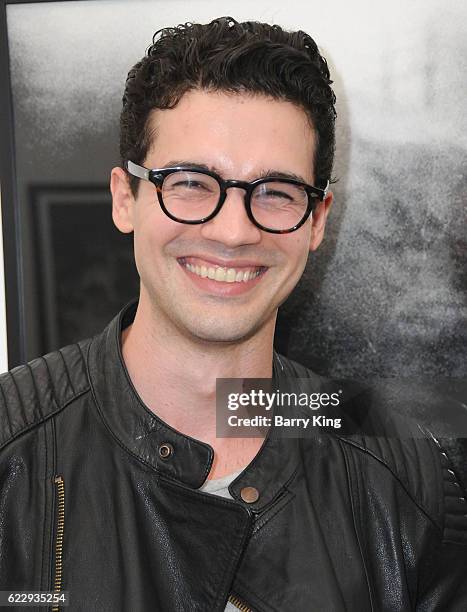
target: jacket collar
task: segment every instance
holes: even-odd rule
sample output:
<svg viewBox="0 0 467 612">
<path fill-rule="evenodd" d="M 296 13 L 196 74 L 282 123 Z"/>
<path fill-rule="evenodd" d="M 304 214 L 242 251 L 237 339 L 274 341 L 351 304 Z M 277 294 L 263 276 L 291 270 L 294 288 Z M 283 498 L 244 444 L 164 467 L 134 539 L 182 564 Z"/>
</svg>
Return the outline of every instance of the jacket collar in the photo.
<svg viewBox="0 0 467 612">
<path fill-rule="evenodd" d="M 102 333 L 94 337 L 89 347 L 88 360 L 88 372 L 95 400 L 102 417 L 117 440 L 129 453 L 156 470 L 163 476 L 177 481 L 191 488 L 199 488 L 207 478 L 213 461 L 214 452 L 211 446 L 177 431 L 161 419 L 145 405 L 132 384 L 122 356 L 120 339 L 122 330 L 133 322 L 138 304 L 137 299 L 123 308 Z M 240 494 L 241 490 L 247 486 L 255 487 L 259 493 L 258 501 L 247 505 L 254 510 L 258 510 L 271 502 L 282 490 L 295 471 L 298 457 L 298 440 L 277 437 L 272 426 L 257 456 L 235 480 L 229 487 L 233 497 L 243 503 Z M 274 352 L 273 363 L 273 377 L 276 389 L 287 390 L 292 379 L 286 365 L 288 360 Z M 172 451 L 168 458 L 161 457 L 161 448 L 167 444 Z"/>
</svg>

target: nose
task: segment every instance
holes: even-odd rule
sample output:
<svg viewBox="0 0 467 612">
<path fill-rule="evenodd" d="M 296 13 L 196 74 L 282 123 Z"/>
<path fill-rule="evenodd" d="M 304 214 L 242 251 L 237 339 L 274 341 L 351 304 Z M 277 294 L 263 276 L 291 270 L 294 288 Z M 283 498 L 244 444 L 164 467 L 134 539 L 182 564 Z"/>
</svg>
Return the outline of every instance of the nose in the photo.
<svg viewBox="0 0 467 612">
<path fill-rule="evenodd" d="M 209 221 L 201 225 L 201 232 L 204 238 L 217 241 L 232 247 L 239 246 L 243 244 L 252 244 L 260 242 L 262 237 L 262 231 L 252 223 L 247 214 L 244 202 L 245 194 L 244 188 L 231 187 L 227 189 L 226 198 L 221 209 L 215 217 Z"/>
</svg>

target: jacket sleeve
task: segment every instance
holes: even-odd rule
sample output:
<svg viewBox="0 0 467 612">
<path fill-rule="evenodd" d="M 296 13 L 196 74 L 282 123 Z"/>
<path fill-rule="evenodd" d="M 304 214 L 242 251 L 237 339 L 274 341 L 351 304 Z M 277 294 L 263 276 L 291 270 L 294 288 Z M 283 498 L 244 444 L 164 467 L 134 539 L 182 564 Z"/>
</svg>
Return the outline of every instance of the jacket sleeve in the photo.
<svg viewBox="0 0 467 612">
<path fill-rule="evenodd" d="M 465 612 L 467 608 L 467 493 L 457 465 L 462 465 L 462 451 L 454 465 L 446 448 L 462 450 L 462 445 L 459 440 L 449 439 L 439 439 L 434 437 L 433 440 L 437 447 L 442 465 L 443 483 L 443 507 L 442 525 L 443 529 L 436 547 L 428 564 L 429 568 L 420 587 L 421 591 L 416 610 L 420 612 L 432 612 L 439 610 L 445 612 Z"/>
<path fill-rule="evenodd" d="M 417 381 L 391 379 L 379 381 L 377 387 L 378 399 L 388 412 L 401 418 L 406 435 L 409 430 L 419 431 L 431 450 L 431 457 L 428 462 L 429 454 L 424 455 L 416 473 L 418 478 L 412 482 L 412 491 L 423 491 L 422 498 L 423 504 L 438 529 L 434 530 L 423 555 L 423 560 L 419 569 L 415 608 L 419 612 L 467 612 L 467 386 L 467 381 L 452 379 L 435 379 L 421 384 Z"/>
</svg>

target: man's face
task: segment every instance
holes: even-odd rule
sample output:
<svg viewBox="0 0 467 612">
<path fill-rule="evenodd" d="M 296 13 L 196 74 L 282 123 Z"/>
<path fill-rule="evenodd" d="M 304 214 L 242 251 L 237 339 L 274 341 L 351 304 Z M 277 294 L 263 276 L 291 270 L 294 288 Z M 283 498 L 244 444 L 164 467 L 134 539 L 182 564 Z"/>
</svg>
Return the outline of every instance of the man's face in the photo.
<svg viewBox="0 0 467 612">
<path fill-rule="evenodd" d="M 316 234 L 317 221 L 309 219 L 298 231 L 280 235 L 263 232 L 249 221 L 244 205 L 244 189 L 228 188 L 226 202 L 215 218 L 203 224 L 187 225 L 172 220 L 164 214 L 158 202 L 155 185 L 142 179 L 136 199 L 126 196 L 126 206 L 120 206 L 114 189 L 114 221 L 122 231 L 134 231 L 135 259 L 141 282 L 141 300 L 146 299 L 152 311 L 190 338 L 218 342 L 238 341 L 249 337 L 265 326 L 273 330 L 278 307 L 288 296 L 302 275 L 310 249 L 315 249 L 321 238 Z M 271 172 L 292 173 L 313 184 L 314 135 L 304 111 L 291 103 L 251 95 L 218 93 L 196 90 L 186 93 L 174 109 L 153 111 L 150 118 L 152 135 L 151 147 L 142 165 L 150 169 L 176 165 L 205 165 L 225 179 L 255 180 Z M 232 271 L 225 277 L 219 271 L 217 280 L 204 276 L 212 268 L 209 277 L 219 268 L 235 269 L 235 282 L 227 282 L 234 276 Z M 321 213 L 323 228 L 326 213 Z"/>
</svg>

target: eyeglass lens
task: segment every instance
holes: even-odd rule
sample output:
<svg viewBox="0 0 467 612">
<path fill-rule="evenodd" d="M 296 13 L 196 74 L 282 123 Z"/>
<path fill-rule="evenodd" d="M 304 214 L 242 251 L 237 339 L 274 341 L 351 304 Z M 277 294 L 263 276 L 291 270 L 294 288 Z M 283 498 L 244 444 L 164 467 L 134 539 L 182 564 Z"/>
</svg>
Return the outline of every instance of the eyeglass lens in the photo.
<svg viewBox="0 0 467 612">
<path fill-rule="evenodd" d="M 220 196 L 220 186 L 216 179 L 208 175 L 191 171 L 179 171 L 171 174 L 166 177 L 163 184 L 161 193 L 164 204 L 169 213 L 182 221 L 197 221 L 209 216 L 215 209 L 218 204 Z M 258 223 L 269 229 L 280 230 L 289 229 L 301 221 L 306 212 L 308 203 L 308 195 L 303 187 L 286 182 L 276 181 L 258 184 L 251 193 L 251 207 L 252 215 Z"/>
</svg>

